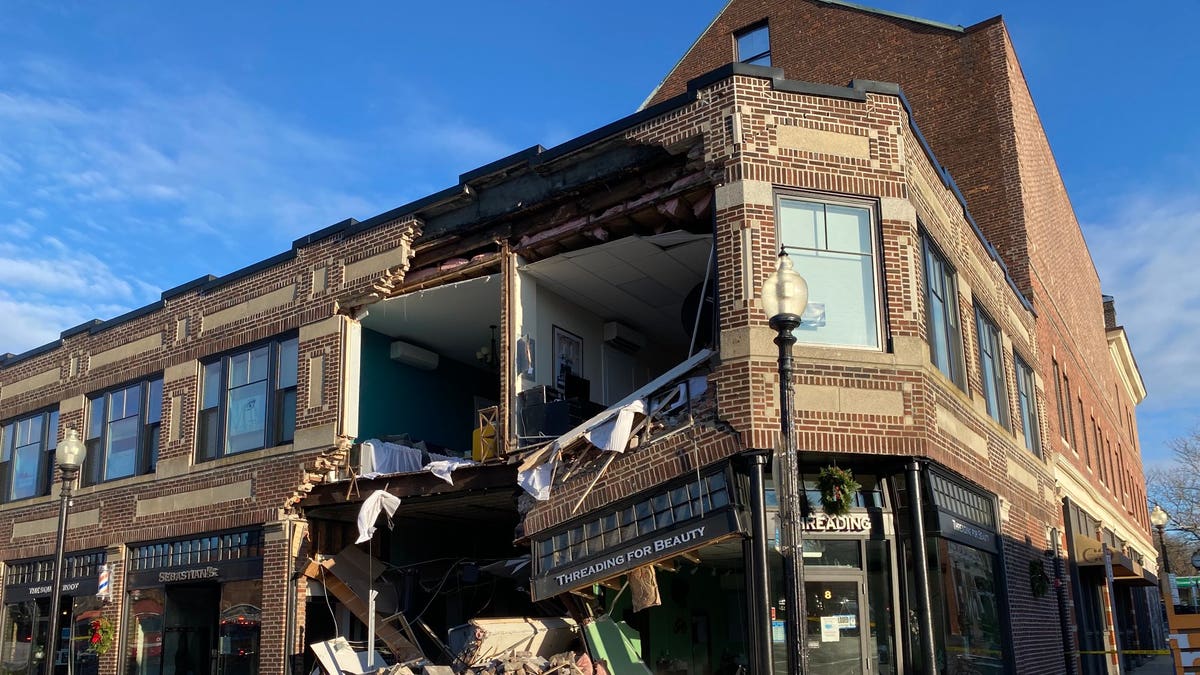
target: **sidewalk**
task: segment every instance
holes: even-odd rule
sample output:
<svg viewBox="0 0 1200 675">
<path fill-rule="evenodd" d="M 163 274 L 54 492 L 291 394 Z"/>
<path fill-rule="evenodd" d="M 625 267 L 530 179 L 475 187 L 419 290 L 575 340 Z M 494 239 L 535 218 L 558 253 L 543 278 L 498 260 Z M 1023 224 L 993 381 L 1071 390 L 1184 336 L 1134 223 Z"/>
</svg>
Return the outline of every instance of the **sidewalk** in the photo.
<svg viewBox="0 0 1200 675">
<path fill-rule="evenodd" d="M 1154 657 L 1141 666 L 1131 671 L 1131 675 L 1175 675 L 1174 664 L 1173 657 L 1164 655 Z"/>
</svg>

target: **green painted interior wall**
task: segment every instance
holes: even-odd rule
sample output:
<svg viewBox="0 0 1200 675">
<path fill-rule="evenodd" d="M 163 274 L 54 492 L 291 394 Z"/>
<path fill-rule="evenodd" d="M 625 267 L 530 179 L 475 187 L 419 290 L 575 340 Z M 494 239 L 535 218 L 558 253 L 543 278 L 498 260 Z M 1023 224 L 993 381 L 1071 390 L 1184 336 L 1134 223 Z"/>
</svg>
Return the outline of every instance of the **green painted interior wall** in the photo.
<svg viewBox="0 0 1200 675">
<path fill-rule="evenodd" d="M 662 605 L 634 613 L 630 602 L 631 592 L 627 588 L 610 612 L 615 619 L 624 620 L 639 632 L 643 640 L 644 662 L 654 673 L 661 662 L 679 660 L 687 664 L 689 673 L 726 672 L 721 666 L 734 662 L 744 662 L 748 655 L 748 636 L 744 611 L 746 599 L 744 594 L 745 578 L 740 571 L 718 570 L 704 566 L 694 568 L 683 565 L 679 572 L 656 571 Z M 607 590 L 609 599 L 616 593 Z"/>
<path fill-rule="evenodd" d="M 466 453 L 470 452 L 472 432 L 477 422 L 473 398 L 478 395 L 495 401 L 498 397 L 498 376 L 493 372 L 471 367 L 443 357 L 434 371 L 425 371 L 393 361 L 388 357 L 392 337 L 363 328 L 362 335 L 359 415 L 359 439 L 363 440 L 388 435 L 408 434 L 415 440 L 423 440 Z"/>
</svg>

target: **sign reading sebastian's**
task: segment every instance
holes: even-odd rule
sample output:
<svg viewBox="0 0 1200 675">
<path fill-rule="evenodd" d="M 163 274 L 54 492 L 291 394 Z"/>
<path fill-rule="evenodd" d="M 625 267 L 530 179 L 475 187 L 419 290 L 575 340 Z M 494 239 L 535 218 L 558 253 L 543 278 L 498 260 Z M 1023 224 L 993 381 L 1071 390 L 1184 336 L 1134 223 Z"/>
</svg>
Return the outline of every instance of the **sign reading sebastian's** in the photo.
<svg viewBox="0 0 1200 675">
<path fill-rule="evenodd" d="M 736 514 L 729 508 L 702 518 L 655 532 L 588 557 L 576 563 L 541 571 L 532 582 L 534 600 L 540 600 L 619 575 L 631 569 L 661 560 L 738 531 Z"/>
<path fill-rule="evenodd" d="M 174 571 L 164 571 L 158 573 L 158 582 L 163 583 L 214 579 L 219 577 L 220 570 L 215 567 L 209 566 L 207 567 L 197 568 Z"/>
</svg>

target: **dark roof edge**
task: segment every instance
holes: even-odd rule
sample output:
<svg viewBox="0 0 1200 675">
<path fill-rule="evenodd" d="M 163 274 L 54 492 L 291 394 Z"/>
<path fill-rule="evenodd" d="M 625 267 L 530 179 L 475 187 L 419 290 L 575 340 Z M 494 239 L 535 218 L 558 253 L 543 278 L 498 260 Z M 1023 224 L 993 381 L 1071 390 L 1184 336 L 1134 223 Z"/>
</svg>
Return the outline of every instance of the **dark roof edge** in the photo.
<svg viewBox="0 0 1200 675">
<path fill-rule="evenodd" d="M 166 305 L 162 299 L 154 302 L 126 313 L 91 326 L 88 331 L 90 334 L 94 335 L 110 329 L 128 321 L 147 315 L 162 309 Z"/>
<path fill-rule="evenodd" d="M 218 288 L 274 266 L 291 260 L 296 257 L 296 249 L 293 248 L 283 252 L 212 280 L 199 286 L 200 294 L 207 294 Z"/>
<path fill-rule="evenodd" d="M 202 286 L 215 280 L 217 277 L 211 274 L 207 274 L 185 283 L 162 292 L 161 297 L 162 300 L 168 300 L 177 297 Z"/>
<path fill-rule="evenodd" d="M 828 5 L 846 8 L 872 14 L 906 21 L 957 33 L 962 33 L 966 30 L 962 25 L 949 24 L 901 13 L 871 7 L 841 0 L 817 0 L 817 2 Z"/>
<path fill-rule="evenodd" d="M 75 335 L 81 334 L 88 331 L 93 327 L 102 323 L 101 319 L 95 318 L 76 326 L 65 330 L 60 333 L 60 339 L 64 340 Z"/>
<path fill-rule="evenodd" d="M 356 225 L 359 222 L 353 218 L 348 218 L 311 233 L 293 241 L 292 246 L 293 250 L 316 243 Z"/>
<path fill-rule="evenodd" d="M 1007 267 L 998 252 L 979 227 L 968 209 L 966 201 L 948 169 L 939 162 L 917 124 L 911 106 L 899 85 L 868 80 L 853 80 L 850 86 L 856 90 L 896 96 L 901 102 L 908 116 L 909 126 L 929 160 L 941 178 L 943 185 L 952 191 L 962 210 L 964 217 L 991 258 L 1001 269 L 1009 287 L 1027 310 L 1036 316 L 1036 312 L 1027 297 L 1018 288 Z"/>
<path fill-rule="evenodd" d="M 19 354 L 14 355 L 10 354 L 6 357 L 0 360 L 0 365 L 7 367 L 16 363 L 54 350 L 62 345 L 62 339 L 58 339 L 51 342 L 31 349 Z"/>
<path fill-rule="evenodd" d="M 459 175 L 459 184 L 467 184 L 474 180 L 511 168 L 517 167 L 545 150 L 541 144 L 532 146 Z"/>
</svg>

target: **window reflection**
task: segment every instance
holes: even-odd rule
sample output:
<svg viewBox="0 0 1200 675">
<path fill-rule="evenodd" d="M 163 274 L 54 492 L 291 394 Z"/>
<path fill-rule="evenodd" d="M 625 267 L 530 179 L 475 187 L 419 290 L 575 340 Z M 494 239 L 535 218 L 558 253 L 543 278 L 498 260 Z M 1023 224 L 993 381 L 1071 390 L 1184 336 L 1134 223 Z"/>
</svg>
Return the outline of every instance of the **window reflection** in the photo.
<svg viewBox="0 0 1200 675">
<path fill-rule="evenodd" d="M 966 673 L 999 674 L 1004 672 L 1004 644 L 995 582 L 995 555 L 945 539 L 932 539 L 929 548 L 937 553 L 937 569 L 941 583 L 931 585 L 935 624 L 941 636 L 938 647 L 938 657 L 947 675 Z"/>
</svg>

